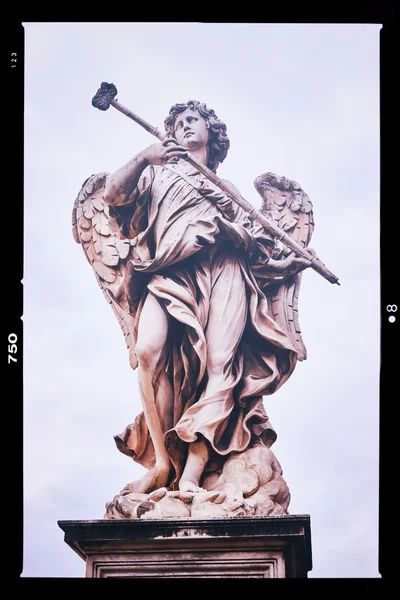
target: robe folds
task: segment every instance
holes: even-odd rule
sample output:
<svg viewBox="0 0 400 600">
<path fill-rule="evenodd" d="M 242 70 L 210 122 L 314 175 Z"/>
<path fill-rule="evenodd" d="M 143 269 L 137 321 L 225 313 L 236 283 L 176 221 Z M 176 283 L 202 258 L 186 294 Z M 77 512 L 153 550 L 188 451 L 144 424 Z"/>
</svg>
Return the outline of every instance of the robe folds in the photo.
<svg viewBox="0 0 400 600">
<path fill-rule="evenodd" d="M 207 471 L 220 467 L 230 454 L 243 452 L 250 446 L 261 443 L 269 447 L 276 440 L 276 434 L 270 423 L 263 404 L 263 396 L 273 394 L 287 380 L 295 368 L 297 356 L 291 341 L 268 313 L 268 303 L 251 269 L 257 265 L 257 273 L 264 264 L 266 272 L 274 243 L 273 238 L 258 223 L 253 223 L 244 210 L 188 163 L 179 160 L 178 165 L 150 166 L 144 170 L 134 191 L 125 204 L 109 207 L 110 227 L 122 237 L 131 240 L 132 254 L 125 271 L 124 286 L 131 313 L 135 315 L 135 341 L 142 308 L 148 294 L 153 294 L 169 316 L 168 338 L 153 382 L 156 396 L 161 392 L 157 385 L 157 376 L 162 371 L 167 374 L 172 388 L 173 427 L 164 433 L 164 443 L 175 471 L 171 484 L 175 486 L 182 472 L 189 443 L 203 436 L 210 444 L 212 451 Z M 120 435 L 114 436 L 118 449 L 148 469 L 154 465 L 155 454 L 144 416 L 142 412 Z M 212 393 L 207 393 L 207 354 L 211 343 L 223 362 L 224 382 Z"/>
</svg>

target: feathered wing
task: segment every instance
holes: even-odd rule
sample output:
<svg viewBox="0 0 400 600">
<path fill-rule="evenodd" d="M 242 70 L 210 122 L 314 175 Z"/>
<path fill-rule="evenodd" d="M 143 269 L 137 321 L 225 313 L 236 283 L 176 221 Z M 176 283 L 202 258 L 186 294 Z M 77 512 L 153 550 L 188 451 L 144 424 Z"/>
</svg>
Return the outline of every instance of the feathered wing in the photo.
<svg viewBox="0 0 400 600">
<path fill-rule="evenodd" d="M 314 228 L 314 220 L 311 201 L 298 183 L 276 175 L 269 172 L 256 178 L 254 184 L 263 201 L 260 211 L 301 246 L 305 247 L 309 245 Z M 298 315 L 298 303 L 301 283 L 302 273 L 281 280 L 267 281 L 262 288 L 268 300 L 270 315 L 279 325 L 291 340 L 298 354 L 298 360 L 305 360 L 307 356 L 306 348 L 302 338 Z M 275 245 L 272 257 L 276 260 L 283 260 L 292 251 L 275 238 Z"/>
<path fill-rule="evenodd" d="M 73 205 L 72 220 L 73 235 L 76 242 L 82 245 L 85 256 L 92 267 L 98 284 L 116 316 L 123 332 L 129 353 L 130 366 L 135 369 L 137 365 L 134 338 L 134 322 L 135 314 L 126 297 L 124 289 L 124 275 L 126 266 L 131 254 L 131 244 L 129 239 L 122 239 L 111 231 L 109 224 L 109 210 L 103 198 L 104 188 L 108 173 L 99 173 L 91 176 L 85 181 Z"/>
</svg>

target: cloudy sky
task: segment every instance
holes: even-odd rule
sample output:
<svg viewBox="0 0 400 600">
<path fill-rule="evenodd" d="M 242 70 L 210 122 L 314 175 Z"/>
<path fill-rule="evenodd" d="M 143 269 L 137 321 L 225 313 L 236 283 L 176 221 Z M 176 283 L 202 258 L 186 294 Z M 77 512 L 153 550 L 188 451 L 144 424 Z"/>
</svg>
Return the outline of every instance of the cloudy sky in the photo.
<svg viewBox="0 0 400 600">
<path fill-rule="evenodd" d="M 103 519 L 106 503 L 127 484 L 145 471 L 117 450 L 113 439 L 141 410 L 136 373 L 130 369 L 124 340 L 117 321 L 100 290 L 82 250 L 72 237 L 71 216 L 73 202 L 84 180 L 93 173 L 115 170 L 156 139 L 115 110 L 102 113 L 91 106 L 91 99 L 102 81 L 115 83 L 120 101 L 160 129 L 171 105 L 195 98 L 207 103 L 227 124 L 232 147 L 218 174 L 234 183 L 255 207 L 261 203 L 252 181 L 267 170 L 298 181 L 313 202 L 316 227 L 311 245 L 342 284 L 334 287 L 310 269 L 304 274 L 299 306 L 300 322 L 308 352 L 308 361 L 299 363 L 292 377 L 277 393 L 264 401 L 279 438 L 273 447 L 292 495 L 289 513 L 311 515 L 313 567 L 309 577 L 330 578 L 378 577 L 378 495 L 379 325 L 379 25 L 95 23 L 25 23 L 25 68 L 24 411 L 24 577 L 84 577 L 85 564 L 64 542 L 57 520 Z"/>
</svg>

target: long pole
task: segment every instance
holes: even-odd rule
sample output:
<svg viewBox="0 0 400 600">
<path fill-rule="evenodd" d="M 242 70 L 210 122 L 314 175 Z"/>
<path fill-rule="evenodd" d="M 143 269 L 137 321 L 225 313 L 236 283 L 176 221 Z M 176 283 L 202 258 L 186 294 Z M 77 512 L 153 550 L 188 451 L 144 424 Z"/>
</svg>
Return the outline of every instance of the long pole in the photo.
<svg viewBox="0 0 400 600">
<path fill-rule="evenodd" d="M 325 278 L 331 283 L 340 285 L 338 278 L 330 271 L 320 259 L 295 242 L 288 234 L 269 221 L 264 215 L 237 192 L 229 188 L 216 174 L 203 164 L 197 160 L 188 152 L 185 160 L 197 169 L 223 191 L 233 200 L 246 211 L 253 220 L 257 221 L 270 233 L 293 251 L 298 256 L 310 261 L 310 267 Z M 113 84 L 102 84 L 92 102 L 93 105 L 101 110 L 107 110 L 110 105 L 134 121 L 162 142 L 167 137 L 154 127 L 138 115 L 112 98 L 116 95 L 117 91 Z"/>
</svg>

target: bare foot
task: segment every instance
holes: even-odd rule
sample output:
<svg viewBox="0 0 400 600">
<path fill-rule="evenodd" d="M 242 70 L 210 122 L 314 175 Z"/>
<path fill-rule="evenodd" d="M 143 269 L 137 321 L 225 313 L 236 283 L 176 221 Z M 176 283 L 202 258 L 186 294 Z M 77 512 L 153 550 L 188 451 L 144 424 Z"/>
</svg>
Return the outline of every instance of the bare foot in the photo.
<svg viewBox="0 0 400 600">
<path fill-rule="evenodd" d="M 182 492 L 188 492 L 195 493 L 208 491 L 198 486 L 205 467 L 209 458 L 209 447 L 208 443 L 204 438 L 190 443 L 188 455 L 183 473 L 179 483 L 179 490 Z"/>
<path fill-rule="evenodd" d="M 198 486 L 199 485 L 194 482 L 189 480 L 183 480 L 181 479 L 179 483 L 179 490 L 182 492 L 193 492 L 191 493 L 205 492 L 206 490 Z"/>
<path fill-rule="evenodd" d="M 156 465 L 146 473 L 140 480 L 137 480 L 129 484 L 122 490 L 121 494 L 125 494 L 133 492 L 138 493 L 149 493 L 160 488 L 163 488 L 167 484 L 170 468 L 169 464 Z"/>
</svg>

